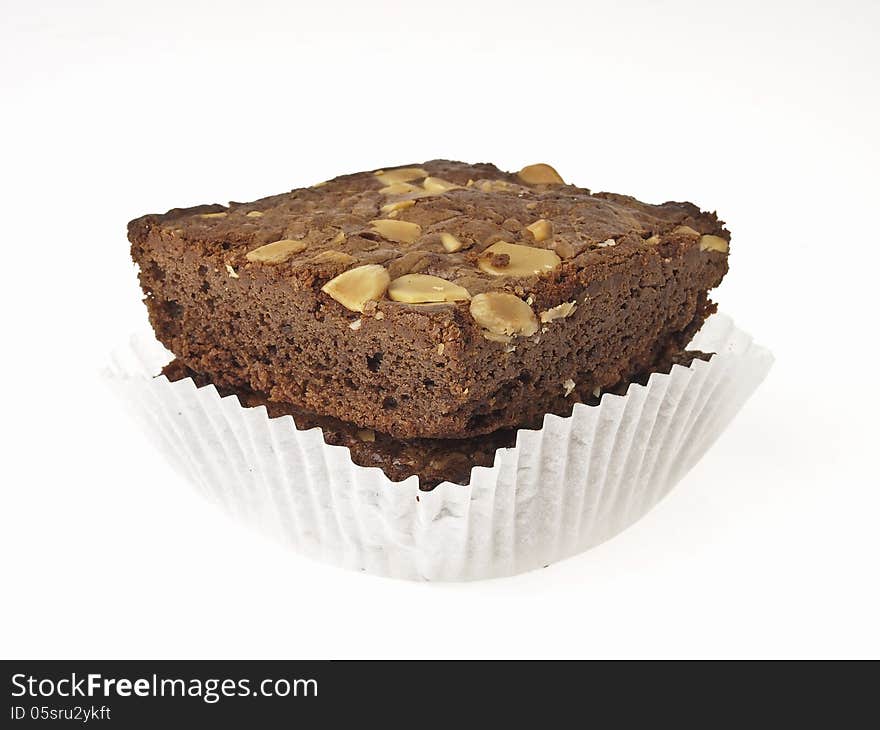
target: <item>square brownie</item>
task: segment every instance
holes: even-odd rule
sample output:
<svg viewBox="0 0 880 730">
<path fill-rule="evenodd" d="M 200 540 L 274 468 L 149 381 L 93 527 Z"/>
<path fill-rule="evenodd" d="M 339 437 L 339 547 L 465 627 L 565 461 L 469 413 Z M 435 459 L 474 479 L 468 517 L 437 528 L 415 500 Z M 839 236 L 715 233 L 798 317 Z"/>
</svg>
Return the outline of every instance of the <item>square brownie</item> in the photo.
<svg viewBox="0 0 880 730">
<path fill-rule="evenodd" d="M 418 165 L 359 173 L 249 203 L 201 206 L 138 218 L 129 224 L 129 237 L 156 337 L 184 364 L 221 388 L 258 392 L 270 400 L 402 439 L 463 439 L 534 422 L 546 413 L 569 413 L 574 402 L 589 402 L 596 392 L 650 371 L 684 347 L 714 307 L 706 295 L 726 274 L 729 235 L 715 215 L 688 203 L 645 204 L 625 195 L 598 193 L 566 184 L 548 165 L 532 165 L 512 174 L 490 166 L 438 160 Z"/>
</svg>

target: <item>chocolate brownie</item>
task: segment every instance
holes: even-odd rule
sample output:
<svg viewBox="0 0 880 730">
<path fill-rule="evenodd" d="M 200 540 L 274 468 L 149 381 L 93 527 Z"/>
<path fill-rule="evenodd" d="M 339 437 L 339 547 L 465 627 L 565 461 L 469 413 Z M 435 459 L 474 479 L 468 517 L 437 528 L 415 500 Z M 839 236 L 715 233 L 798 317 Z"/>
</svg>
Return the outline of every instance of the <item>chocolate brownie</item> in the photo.
<svg viewBox="0 0 880 730">
<path fill-rule="evenodd" d="M 271 401 L 266 396 L 244 388 L 231 389 L 219 388 L 221 396 L 235 395 L 244 407 L 265 406 L 271 418 L 289 415 L 293 417 L 296 428 L 303 430 L 319 427 L 326 443 L 349 448 L 353 463 L 363 466 L 379 467 L 392 481 L 401 481 L 415 474 L 419 477 L 420 489 L 429 490 L 444 481 L 465 485 L 469 483 L 472 468 L 476 466 L 493 466 L 496 449 L 515 446 L 517 429 L 506 429 L 466 439 L 423 439 L 401 440 L 373 430 L 364 429 L 328 416 L 315 415 L 293 405 Z M 162 374 L 172 381 L 190 377 L 200 388 L 211 383 L 208 378 L 192 371 L 179 360 L 175 360 L 163 369 Z M 709 359 L 709 354 L 693 351 L 685 351 L 671 356 L 660 366 L 659 371 L 667 373 L 674 363 L 687 366 L 695 359 Z M 631 383 L 619 383 L 605 392 L 624 394 Z M 539 428 L 543 419 L 539 418 L 530 423 L 522 423 L 521 428 Z M 642 373 L 633 382 L 645 383 L 651 373 Z M 590 395 L 589 405 L 599 403 L 599 392 Z"/>
<path fill-rule="evenodd" d="M 219 386 L 264 393 L 268 399 L 402 438 L 467 438 L 533 422 L 549 412 L 567 412 L 573 402 L 589 401 L 592 393 L 653 369 L 670 352 L 680 351 L 714 308 L 706 295 L 726 274 L 729 235 L 715 215 L 688 203 L 645 204 L 625 195 L 598 193 L 566 184 L 549 165 L 532 165 L 512 175 L 487 164 L 440 161 L 351 175 L 250 203 L 198 206 L 140 218 L 129 223 L 129 236 L 155 334 L 181 361 Z"/>
</svg>

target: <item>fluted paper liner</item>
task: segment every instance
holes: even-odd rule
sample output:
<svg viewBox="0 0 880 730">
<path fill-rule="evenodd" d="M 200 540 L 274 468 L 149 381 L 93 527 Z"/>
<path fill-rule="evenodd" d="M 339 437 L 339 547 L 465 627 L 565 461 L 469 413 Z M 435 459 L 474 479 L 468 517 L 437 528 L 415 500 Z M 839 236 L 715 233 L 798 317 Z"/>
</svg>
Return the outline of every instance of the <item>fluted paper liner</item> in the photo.
<svg viewBox="0 0 880 730">
<path fill-rule="evenodd" d="M 164 376 L 153 377 L 172 357 L 151 335 L 136 336 L 116 353 L 107 377 L 178 471 L 210 499 L 235 516 L 282 539 L 301 553 L 341 566 L 397 578 L 432 580 L 469 580 L 513 575 L 577 554 L 612 537 L 645 515 L 707 450 L 768 373 L 773 357 L 720 313 L 709 319 L 690 347 L 716 353 L 709 361 L 696 360 L 688 367 L 674 365 L 669 374 L 651 374 L 647 385 L 631 385 L 625 397 L 604 393 L 598 406 L 575 405 L 571 417 L 545 416 L 541 430 L 519 430 L 515 447 L 497 450 L 493 467 L 474 467 L 469 487 L 444 482 L 428 493 L 419 490 L 417 476 L 392 483 L 379 468 L 354 465 L 347 448 L 325 444 L 320 429 L 296 430 L 291 416 L 269 419 L 265 407 L 243 408 L 234 396 L 221 398 L 213 386 L 197 388 L 191 379 L 170 382 Z"/>
</svg>

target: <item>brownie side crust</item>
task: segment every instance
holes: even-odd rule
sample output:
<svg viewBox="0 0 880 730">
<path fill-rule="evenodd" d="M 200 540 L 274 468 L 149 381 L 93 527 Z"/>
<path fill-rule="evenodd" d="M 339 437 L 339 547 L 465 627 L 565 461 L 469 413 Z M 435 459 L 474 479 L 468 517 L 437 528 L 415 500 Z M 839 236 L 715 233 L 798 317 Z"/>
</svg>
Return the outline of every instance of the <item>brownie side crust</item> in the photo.
<svg viewBox="0 0 880 730">
<path fill-rule="evenodd" d="M 417 167 L 427 176 L 392 183 L 394 171 L 360 173 L 251 203 L 176 210 L 131 221 L 129 235 L 151 321 L 159 339 L 186 365 L 221 387 L 265 394 L 265 398 L 405 440 L 417 438 L 462 439 L 512 428 L 591 399 L 593 393 L 658 368 L 670 352 L 680 351 L 714 308 L 706 295 L 727 273 L 727 233 L 715 216 L 687 203 L 645 204 L 630 198 L 502 172 L 493 166 L 435 161 Z M 448 301 L 412 301 L 412 290 L 394 300 L 395 284 L 413 274 L 434 277 L 455 288 Z M 360 300 L 338 287 L 345 273 L 365 271 L 387 278 L 383 289 L 366 287 L 370 297 Z M 517 264 L 524 248 L 552 261 L 526 273 Z M 506 298 L 522 305 L 513 314 L 488 307 L 488 316 L 475 305 Z M 451 186 L 439 192 L 428 190 L 433 179 Z"/>
<path fill-rule="evenodd" d="M 222 396 L 235 395 L 244 407 L 266 407 L 269 418 L 291 415 L 298 430 L 321 428 L 325 443 L 349 448 L 353 463 L 367 467 L 378 467 L 393 481 L 401 481 L 413 475 L 419 476 L 420 489 L 427 491 L 445 481 L 465 485 L 469 484 L 471 469 L 476 466 L 492 467 L 497 449 L 515 446 L 517 429 L 511 428 L 464 439 L 419 439 L 403 440 L 330 417 L 313 414 L 293 405 L 269 400 L 265 395 L 243 388 L 217 388 Z M 191 377 L 199 388 L 211 383 L 208 377 L 194 372 L 179 360 L 174 360 L 161 371 L 172 382 Z M 696 359 L 708 360 L 712 355 L 696 351 L 683 351 L 667 356 L 656 372 L 668 372 L 675 363 L 687 367 Z M 604 392 L 624 395 L 631 383 L 622 381 Z M 521 428 L 541 428 L 542 417 L 532 422 L 522 424 Z M 641 373 L 632 382 L 646 384 L 650 373 Z M 599 395 L 591 394 L 588 405 L 599 404 Z M 558 415 L 571 415 L 572 403 L 567 412 Z"/>
</svg>

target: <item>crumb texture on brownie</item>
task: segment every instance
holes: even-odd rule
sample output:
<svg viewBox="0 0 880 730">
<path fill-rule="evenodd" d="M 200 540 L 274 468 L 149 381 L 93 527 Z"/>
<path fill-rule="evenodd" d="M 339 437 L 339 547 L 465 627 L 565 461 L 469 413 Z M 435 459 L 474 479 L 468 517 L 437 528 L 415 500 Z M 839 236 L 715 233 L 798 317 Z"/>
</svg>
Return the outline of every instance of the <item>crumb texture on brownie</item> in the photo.
<svg viewBox="0 0 880 730">
<path fill-rule="evenodd" d="M 568 184 L 548 165 L 529 166 L 517 173 L 504 173 L 492 165 L 437 161 L 342 176 L 325 183 L 252 202 L 201 206 L 142 217 L 129 223 L 129 236 L 156 336 L 184 363 L 221 387 L 248 389 L 277 401 L 399 438 L 467 438 L 515 426 L 589 400 L 593 392 L 650 370 L 671 353 L 682 349 L 714 307 L 706 295 L 726 274 L 729 235 L 717 217 L 689 203 L 646 204 L 624 195 L 597 193 Z"/>
</svg>

